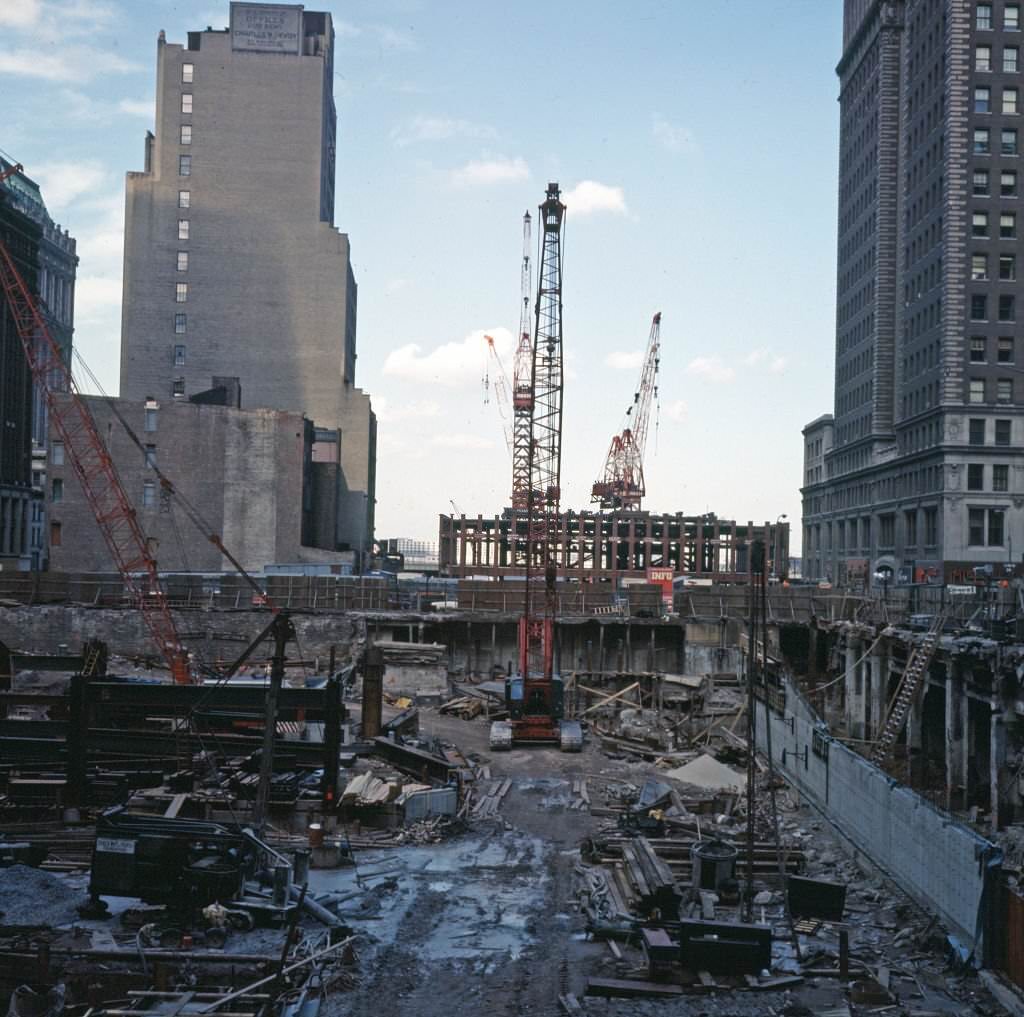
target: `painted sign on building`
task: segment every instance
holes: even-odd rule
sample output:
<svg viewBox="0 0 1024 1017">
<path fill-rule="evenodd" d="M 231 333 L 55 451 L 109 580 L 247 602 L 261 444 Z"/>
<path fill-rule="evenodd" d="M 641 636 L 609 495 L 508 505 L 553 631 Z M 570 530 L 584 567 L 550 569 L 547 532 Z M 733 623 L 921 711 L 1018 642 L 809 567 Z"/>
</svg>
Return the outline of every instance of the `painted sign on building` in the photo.
<svg viewBox="0 0 1024 1017">
<path fill-rule="evenodd" d="M 232 2 L 230 10 L 231 44 L 233 50 L 242 51 L 287 53 L 300 54 L 302 6 L 254 5 Z"/>
<path fill-rule="evenodd" d="M 673 602 L 673 591 L 674 569 L 668 568 L 647 567 L 647 582 L 660 587 L 663 604 L 671 609 Z"/>
</svg>

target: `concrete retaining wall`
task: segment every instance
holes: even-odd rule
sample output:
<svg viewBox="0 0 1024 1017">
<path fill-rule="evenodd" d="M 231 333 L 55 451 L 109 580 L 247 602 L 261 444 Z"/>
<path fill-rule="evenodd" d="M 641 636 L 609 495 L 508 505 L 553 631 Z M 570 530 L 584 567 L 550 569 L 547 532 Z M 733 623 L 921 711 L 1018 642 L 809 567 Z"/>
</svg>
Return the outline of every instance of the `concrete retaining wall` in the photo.
<svg viewBox="0 0 1024 1017">
<path fill-rule="evenodd" d="M 797 789 L 810 799 L 851 843 L 930 911 L 936 912 L 944 924 L 979 962 L 986 963 L 992 937 L 985 936 L 992 916 L 1002 854 L 996 846 L 893 779 L 828 734 L 807 701 L 792 684 L 788 684 L 784 716 L 759 701 L 757 713 L 758 750 L 764 753 L 767 742 L 766 714 L 771 718 L 772 758 Z"/>
</svg>

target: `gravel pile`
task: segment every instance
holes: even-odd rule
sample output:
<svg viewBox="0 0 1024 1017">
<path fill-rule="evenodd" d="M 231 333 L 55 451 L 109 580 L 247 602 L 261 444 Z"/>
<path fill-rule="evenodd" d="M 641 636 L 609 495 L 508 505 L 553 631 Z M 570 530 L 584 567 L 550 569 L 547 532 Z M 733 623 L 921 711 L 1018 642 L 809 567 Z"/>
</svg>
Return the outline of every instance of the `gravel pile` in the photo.
<svg viewBox="0 0 1024 1017">
<path fill-rule="evenodd" d="M 68 881 L 55 874 L 22 865 L 14 865 L 6 868 L 0 868 L 0 922 L 9 925 L 37 925 L 56 926 L 71 923 L 77 920 L 76 906 L 84 900 L 84 893 Z"/>
</svg>

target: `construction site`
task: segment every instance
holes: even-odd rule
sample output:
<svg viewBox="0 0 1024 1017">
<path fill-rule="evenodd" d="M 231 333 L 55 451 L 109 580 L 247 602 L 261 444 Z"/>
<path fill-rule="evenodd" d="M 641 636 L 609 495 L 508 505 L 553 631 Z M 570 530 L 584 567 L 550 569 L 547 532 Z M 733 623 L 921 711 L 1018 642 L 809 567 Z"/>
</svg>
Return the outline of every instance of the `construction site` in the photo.
<svg viewBox="0 0 1024 1017">
<path fill-rule="evenodd" d="M 636 393 L 592 491 L 595 512 L 562 506 L 562 249 L 565 209 L 557 182 L 540 203 L 537 286 L 532 285 L 530 217 L 525 220 L 521 330 L 511 373 L 500 367 L 512 463 L 510 507 L 499 517 L 440 516 L 440 575 L 250 574 L 170 477 L 151 464 L 161 489 L 234 567 L 221 574 L 162 573 L 89 411 L 14 259 L 0 243 L 0 280 L 34 377 L 46 394 L 53 426 L 116 568 L 108 573 L 0 573 L 0 995 L 14 1017 L 82 1013 L 93 1017 L 441 1014 L 987 1015 L 1020 1010 L 1014 986 L 1024 987 L 1024 786 L 1019 779 L 1024 758 L 1024 614 L 1016 587 L 980 584 L 959 597 L 855 594 L 788 582 L 788 526 L 644 511 L 646 435 L 661 355 L 661 314 L 654 315 Z"/>
</svg>

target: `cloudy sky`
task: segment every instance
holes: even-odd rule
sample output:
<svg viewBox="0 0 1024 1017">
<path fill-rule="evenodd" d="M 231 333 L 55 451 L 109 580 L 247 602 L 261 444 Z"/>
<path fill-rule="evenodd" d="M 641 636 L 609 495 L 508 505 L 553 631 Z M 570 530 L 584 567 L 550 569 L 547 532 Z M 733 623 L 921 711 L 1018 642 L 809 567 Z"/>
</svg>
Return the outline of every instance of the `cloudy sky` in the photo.
<svg viewBox="0 0 1024 1017">
<path fill-rule="evenodd" d="M 835 65 L 840 47 L 841 0 L 700 0 L 482 3 L 465 0 L 353 0 L 308 6 L 332 11 L 337 35 L 335 94 L 339 118 L 336 224 L 350 235 L 359 295 L 357 384 L 372 394 L 379 421 L 377 535 L 436 539 L 438 512 L 497 513 L 508 501 L 510 461 L 496 400 L 484 401 L 488 333 L 510 369 L 512 337 L 518 326 L 521 215 L 540 204 L 548 180 L 560 181 L 568 207 L 564 276 L 564 335 L 569 368 L 564 409 L 563 504 L 581 510 L 634 392 L 652 313 L 663 312 L 660 387 L 647 460 L 648 509 L 762 520 L 784 513 L 798 521 L 803 425 L 832 406 L 837 121 Z M 0 0 L 0 145 L 40 183 L 51 212 L 80 242 L 75 343 L 108 392 L 117 392 L 124 174 L 142 168 L 144 131 L 152 125 L 157 33 L 184 43 L 187 31 L 227 24 L 228 0 Z"/>
</svg>

